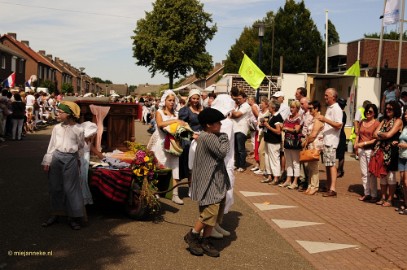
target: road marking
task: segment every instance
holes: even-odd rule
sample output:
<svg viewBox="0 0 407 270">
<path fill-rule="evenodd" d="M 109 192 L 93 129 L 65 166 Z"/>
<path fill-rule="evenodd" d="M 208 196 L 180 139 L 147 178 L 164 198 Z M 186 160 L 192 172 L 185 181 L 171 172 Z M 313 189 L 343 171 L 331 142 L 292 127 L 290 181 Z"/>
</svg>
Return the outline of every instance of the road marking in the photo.
<svg viewBox="0 0 407 270">
<path fill-rule="evenodd" d="M 277 193 L 272 193 L 256 192 L 244 191 L 240 191 L 241 194 L 246 197 L 260 196 L 275 195 L 280 195 Z"/>
<path fill-rule="evenodd" d="M 258 203 L 254 203 L 254 205 L 258 208 L 263 211 L 272 210 L 284 209 L 291 208 L 296 208 L 297 206 L 284 205 L 268 204 Z"/>
<path fill-rule="evenodd" d="M 311 254 L 313 254 L 323 252 L 339 250 L 349 248 L 356 248 L 359 246 L 355 245 L 346 244 L 332 243 L 324 242 L 304 241 L 296 240 L 303 248 Z"/>
<path fill-rule="evenodd" d="M 277 219 L 270 219 L 275 223 L 276 223 L 279 227 L 283 229 L 300 227 L 307 226 L 320 225 L 325 223 L 310 222 L 306 221 L 289 220 Z"/>
</svg>

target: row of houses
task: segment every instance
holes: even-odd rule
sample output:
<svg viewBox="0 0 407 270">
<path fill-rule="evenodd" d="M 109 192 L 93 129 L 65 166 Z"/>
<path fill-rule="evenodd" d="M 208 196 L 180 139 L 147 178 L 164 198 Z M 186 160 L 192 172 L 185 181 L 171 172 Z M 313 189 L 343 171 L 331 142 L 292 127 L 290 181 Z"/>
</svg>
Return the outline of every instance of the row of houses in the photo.
<svg viewBox="0 0 407 270">
<path fill-rule="evenodd" d="M 50 81 L 54 85 L 56 90 L 60 91 L 63 84 L 68 84 L 72 85 L 74 93 L 83 95 L 87 93 L 100 93 L 108 95 L 113 92 L 122 95 L 128 95 L 129 90 L 127 84 L 104 84 L 96 83 L 89 75 L 84 72 L 85 67 L 75 67 L 68 62 L 49 54 L 44 50 L 35 51 L 31 48 L 28 40 L 24 40 L 18 41 L 16 33 L 7 33 L 0 36 L 0 81 L 5 80 L 11 73 L 15 72 L 15 86 L 24 88 L 25 83 L 32 75 L 36 75 L 37 79 L 36 85 L 39 86 L 46 81 Z"/>
</svg>

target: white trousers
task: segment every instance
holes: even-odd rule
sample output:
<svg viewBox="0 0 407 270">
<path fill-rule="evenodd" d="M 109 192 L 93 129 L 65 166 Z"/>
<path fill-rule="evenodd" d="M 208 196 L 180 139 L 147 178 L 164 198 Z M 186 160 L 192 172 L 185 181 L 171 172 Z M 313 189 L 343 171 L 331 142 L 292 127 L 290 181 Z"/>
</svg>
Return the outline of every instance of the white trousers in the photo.
<svg viewBox="0 0 407 270">
<path fill-rule="evenodd" d="M 273 176 L 278 177 L 281 175 L 280 156 L 280 150 L 281 144 L 274 144 L 265 142 L 265 165 L 266 173 L 269 175 L 273 174 Z"/>
<path fill-rule="evenodd" d="M 362 149 L 358 148 L 358 154 L 361 173 L 361 178 L 364 190 L 364 195 L 369 195 L 373 197 L 377 197 L 377 180 L 375 176 L 369 172 L 368 166 L 369 164 L 372 152 L 373 152 L 372 149 Z"/>
</svg>

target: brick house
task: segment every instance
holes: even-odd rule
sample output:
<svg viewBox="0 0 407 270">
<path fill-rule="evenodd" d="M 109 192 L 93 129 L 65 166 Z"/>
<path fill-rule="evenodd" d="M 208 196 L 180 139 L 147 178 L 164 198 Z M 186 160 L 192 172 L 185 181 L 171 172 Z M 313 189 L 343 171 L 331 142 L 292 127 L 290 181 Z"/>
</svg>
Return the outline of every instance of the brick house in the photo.
<svg viewBox="0 0 407 270">
<path fill-rule="evenodd" d="M 6 79 L 7 79 L 9 75 L 15 72 L 15 86 L 19 86 L 24 87 L 25 81 L 26 81 L 25 70 L 26 59 L 23 55 L 0 43 L 0 84 Z"/>
<path fill-rule="evenodd" d="M 343 66 L 342 71 L 343 71 L 350 67 L 358 58 L 358 50 L 361 69 L 361 76 L 376 77 L 377 73 L 378 55 L 380 39 L 375 38 L 364 38 L 347 43 L 348 44 L 342 43 L 331 45 L 329 49 L 329 54 L 328 61 L 331 65 L 333 70 L 328 71 L 338 71 L 332 63 L 335 63 Z M 380 76 L 382 79 L 382 89 L 384 89 L 384 85 L 389 81 L 396 82 L 397 76 L 398 57 L 399 49 L 399 41 L 384 39 L 382 49 L 382 57 L 380 66 Z M 407 41 L 403 41 L 402 48 L 402 54 L 400 75 L 400 84 L 407 84 Z"/>
<path fill-rule="evenodd" d="M 209 73 L 205 78 L 197 78 L 196 75 L 192 75 L 186 78 L 181 84 L 181 86 L 185 85 L 194 84 L 203 89 L 204 89 L 214 84 L 222 77 L 224 68 L 224 63 L 216 63 L 215 65 Z"/>
<path fill-rule="evenodd" d="M 56 85 L 56 73 L 61 71 L 54 65 L 45 57 L 31 49 L 28 41 L 18 41 L 16 33 L 8 33 L 0 37 L 0 43 L 18 53 L 23 56 L 26 60 L 25 68 L 26 80 L 32 75 L 36 75 L 38 79 L 37 84 L 41 84 L 43 81 L 48 80 L 52 82 Z"/>
</svg>

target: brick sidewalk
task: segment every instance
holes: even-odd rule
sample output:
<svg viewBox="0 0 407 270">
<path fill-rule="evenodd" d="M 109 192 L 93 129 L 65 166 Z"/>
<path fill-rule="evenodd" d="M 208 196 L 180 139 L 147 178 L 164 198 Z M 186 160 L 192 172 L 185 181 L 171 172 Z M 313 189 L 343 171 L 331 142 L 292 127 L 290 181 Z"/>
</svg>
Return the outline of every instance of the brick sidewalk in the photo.
<svg viewBox="0 0 407 270">
<path fill-rule="evenodd" d="M 407 258 L 403 257 L 407 254 L 406 242 L 407 238 L 400 232 L 407 227 L 407 217 L 397 214 L 392 207 L 383 207 L 358 201 L 359 197 L 363 191 L 360 178 L 359 163 L 346 152 L 345 165 L 345 174 L 343 178 L 338 179 L 337 186 L 338 198 L 324 198 L 320 192 L 313 196 L 308 196 L 296 191 L 260 183 L 262 177 L 254 174 L 248 169 L 242 173 L 235 172 L 235 195 L 240 197 L 246 203 L 305 258 L 317 269 L 407 269 Z M 320 163 L 320 171 L 321 187 L 326 183 L 325 167 Z M 141 142 L 147 142 L 150 135 L 139 132 L 136 139 Z M 248 163 L 254 164 L 253 158 L 247 158 Z M 136 123 L 137 130 L 141 129 L 141 123 Z M 247 143 L 247 149 L 251 148 L 250 143 Z"/>
<path fill-rule="evenodd" d="M 394 207 L 383 207 L 358 201 L 358 197 L 363 190 L 360 178 L 359 163 L 347 153 L 345 164 L 345 174 L 343 178 L 338 179 L 337 186 L 338 198 L 324 198 L 320 192 L 312 197 L 296 191 L 261 183 L 262 176 L 255 175 L 249 169 L 242 173 L 236 172 L 235 193 L 251 206 L 270 226 L 278 232 L 298 251 L 318 269 L 407 269 L 407 253 L 406 242 L 407 238 L 402 232 L 403 228 L 407 228 L 407 218 L 394 212 Z M 321 183 L 323 186 L 326 180 L 325 167 L 320 163 L 320 175 Z M 254 164 L 254 160 L 248 157 L 248 162 Z"/>
</svg>

